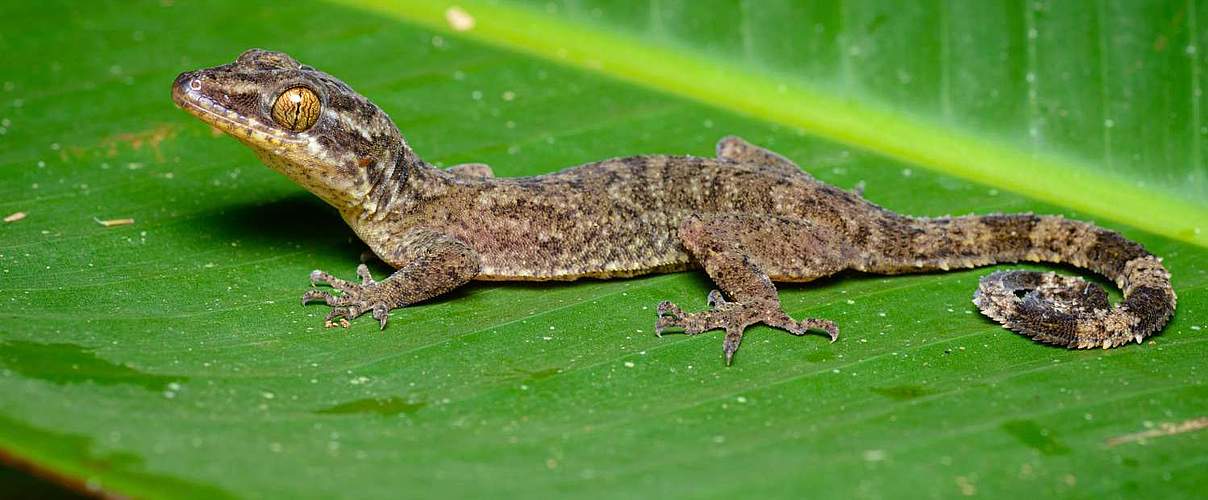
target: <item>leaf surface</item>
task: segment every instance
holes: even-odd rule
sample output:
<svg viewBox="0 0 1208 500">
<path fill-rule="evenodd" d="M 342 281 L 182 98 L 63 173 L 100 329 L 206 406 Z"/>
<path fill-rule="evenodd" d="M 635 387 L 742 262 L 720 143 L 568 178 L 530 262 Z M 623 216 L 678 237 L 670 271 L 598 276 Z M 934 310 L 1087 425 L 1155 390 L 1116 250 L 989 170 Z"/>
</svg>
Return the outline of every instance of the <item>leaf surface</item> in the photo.
<svg viewBox="0 0 1208 500">
<path fill-rule="evenodd" d="M 1203 385 L 1205 276 L 1203 134 L 1199 119 L 1203 3 L 1098 2 L 1093 29 L 1069 5 L 1027 2 L 980 10 L 955 1 L 891 7 L 875 2 L 845 2 L 841 8 L 746 2 L 459 3 L 475 26 L 466 32 L 449 27 L 449 3 L 300 2 L 280 7 L 222 0 L 200 4 L 13 3 L 0 12 L 0 126 L 0 213 L 27 215 L 0 228 L 0 448 L 5 456 L 91 488 L 140 497 L 310 496 L 423 497 L 801 496 L 880 497 L 988 494 L 1180 496 L 1204 487 Z M 915 215 L 1029 210 L 1098 220 L 1165 257 L 1179 295 L 1179 311 L 1153 341 L 1108 351 L 1070 351 L 1038 345 L 982 319 L 968 300 L 984 270 L 894 277 L 846 275 L 781 291 L 790 314 L 836 319 L 844 330 L 838 343 L 752 328 L 733 368 L 722 366 L 720 335 L 653 337 L 654 306 L 665 299 L 702 308 L 711 283 L 699 272 L 560 284 L 476 284 L 424 305 L 396 311 L 386 332 L 366 318 L 346 330 L 321 328 L 325 308 L 296 303 L 315 267 L 351 277 L 363 247 L 329 207 L 263 166 L 240 143 L 213 133 L 170 105 L 168 86 L 178 72 L 223 63 L 252 46 L 281 50 L 339 77 L 389 112 L 421 156 L 445 164 L 484 161 L 499 175 L 531 175 L 611 156 L 658 152 L 709 155 L 717 137 L 734 133 L 782 152 L 825 181 L 847 189 L 864 182 L 868 199 Z M 106 228 L 95 221 L 125 218 L 135 223 Z"/>
</svg>

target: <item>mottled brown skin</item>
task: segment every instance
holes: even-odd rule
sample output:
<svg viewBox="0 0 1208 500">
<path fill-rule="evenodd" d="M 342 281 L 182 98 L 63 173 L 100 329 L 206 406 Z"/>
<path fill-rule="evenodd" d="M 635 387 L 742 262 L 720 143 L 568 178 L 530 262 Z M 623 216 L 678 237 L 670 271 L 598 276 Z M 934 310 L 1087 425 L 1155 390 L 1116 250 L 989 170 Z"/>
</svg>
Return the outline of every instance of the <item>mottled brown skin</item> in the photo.
<svg viewBox="0 0 1208 500">
<path fill-rule="evenodd" d="M 173 85 L 173 100 L 187 111 L 249 145 L 265 163 L 332 204 L 372 251 L 398 270 L 383 282 L 373 280 L 364 264 L 356 270 L 362 281 L 355 284 L 315 270 L 310 280 L 331 285 L 340 295 L 312 288 L 302 302 L 323 301 L 332 308 L 327 321 L 351 319 L 369 311 L 384 329 L 390 310 L 438 296 L 473 280 L 564 280 L 619 277 L 702 268 L 719 287 L 708 295 L 709 310 L 689 314 L 667 301 L 659 305 L 656 332 L 674 328 L 692 335 L 717 328 L 726 330 L 723 351 L 729 364 L 747 327 L 760 322 L 799 335 L 815 329 L 837 338 L 838 326 L 825 319 L 792 320 L 781 308 L 774 282 L 805 282 L 847 270 L 888 274 L 967 268 L 1003 262 L 1034 261 L 1067 263 L 1093 270 L 1116 281 L 1126 298 L 1113 309 L 1102 290 L 1080 279 L 1032 272 L 997 272 L 984 278 L 973 300 L 985 314 L 1038 341 L 1076 348 L 1117 346 L 1158 332 L 1173 313 L 1176 298 L 1160 260 L 1115 232 L 1059 217 L 1024 214 L 925 219 L 895 214 L 846 191 L 818 182 L 786 158 L 731 136 L 719 141 L 715 158 L 654 155 L 610 159 L 535 177 L 495 178 L 485 164 L 467 164 L 443 170 L 431 167 L 411 150 L 385 113 L 341 82 L 280 53 L 252 49 L 232 64 L 181 74 Z M 320 116 L 308 130 L 295 131 L 298 122 L 276 123 L 272 111 L 279 97 L 304 86 L 320 98 Z"/>
</svg>

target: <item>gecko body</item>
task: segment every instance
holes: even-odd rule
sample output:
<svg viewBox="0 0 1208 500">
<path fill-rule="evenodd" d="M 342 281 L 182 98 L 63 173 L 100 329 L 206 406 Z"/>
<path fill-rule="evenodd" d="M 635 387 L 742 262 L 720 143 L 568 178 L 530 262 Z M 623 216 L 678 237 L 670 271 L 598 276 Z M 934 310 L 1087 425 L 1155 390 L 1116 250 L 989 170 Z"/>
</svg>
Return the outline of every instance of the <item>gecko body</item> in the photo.
<svg viewBox="0 0 1208 500">
<path fill-rule="evenodd" d="M 1018 261 L 1066 262 L 1111 277 L 1124 292 L 1125 300 L 1113 308 L 1102 289 L 1083 280 L 1049 273 L 1009 271 L 983 277 L 973 300 L 984 314 L 1038 341 L 1076 348 L 1117 346 L 1158 332 L 1175 310 L 1175 295 L 1161 260 L 1117 233 L 1084 222 L 1030 214 L 919 218 L 896 214 L 847 191 L 819 182 L 788 159 L 733 136 L 718 141 L 715 157 L 645 155 L 605 160 L 539 176 L 498 179 L 485 164 L 469 164 L 440 169 L 428 165 L 411 149 L 386 113 L 334 77 L 299 63 L 283 53 L 251 49 L 230 64 L 181 74 L 173 84 L 173 99 L 181 108 L 248 145 L 264 162 L 337 208 L 346 222 L 381 259 L 397 269 L 387 280 L 375 281 L 363 264 L 357 270 L 360 282 L 349 282 L 321 271 L 311 273 L 312 282 L 324 282 L 341 293 L 310 289 L 302 302 L 321 301 L 333 308 L 326 319 L 353 319 L 367 311 L 385 327 L 391 310 L 438 296 L 472 280 L 564 280 L 620 277 L 702 268 L 719 287 L 708 295 L 708 310 L 689 314 L 670 302 L 659 303 L 656 332 L 678 328 L 689 334 L 723 328 L 725 360 L 730 363 L 748 326 L 763 323 L 800 336 L 813 329 L 838 337 L 838 325 L 821 318 L 792 319 L 781 308 L 774 282 L 804 282 L 846 271 L 892 274 L 955 269 Z"/>
</svg>

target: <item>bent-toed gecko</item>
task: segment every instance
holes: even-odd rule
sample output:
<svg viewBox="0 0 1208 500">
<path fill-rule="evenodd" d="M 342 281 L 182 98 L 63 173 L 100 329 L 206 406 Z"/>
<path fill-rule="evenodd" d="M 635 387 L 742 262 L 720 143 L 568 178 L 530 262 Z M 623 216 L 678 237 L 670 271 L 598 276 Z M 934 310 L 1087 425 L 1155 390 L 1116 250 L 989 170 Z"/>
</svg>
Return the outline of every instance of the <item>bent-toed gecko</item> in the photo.
<svg viewBox="0 0 1208 500">
<path fill-rule="evenodd" d="M 708 311 L 689 313 L 669 302 L 659 303 L 656 332 L 675 327 L 689 334 L 724 328 L 723 353 L 730 364 L 748 326 L 761 323 L 799 335 L 815 329 L 837 339 L 839 326 L 823 318 L 793 319 L 782 310 L 774 282 L 805 282 L 847 270 L 891 274 L 966 268 L 1005 262 L 1034 261 L 1074 264 L 1115 280 L 1125 299 L 1113 309 L 1102 289 L 1081 279 L 1037 272 L 996 272 L 983 278 L 973 300 L 986 315 L 1037 341 L 1075 348 L 1114 347 L 1158 332 L 1174 312 L 1176 298 L 1161 260 L 1116 232 L 1062 217 L 1019 214 L 929 218 L 902 216 L 817 180 L 784 157 L 733 136 L 717 142 L 715 157 L 648 155 L 610 159 L 533 177 L 497 178 L 486 165 L 472 163 L 439 170 L 424 162 L 409 146 L 385 112 L 335 78 L 281 53 L 252 49 L 233 63 L 181 74 L 172 85 L 173 100 L 191 114 L 248 145 L 265 163 L 331 204 L 374 253 L 398 271 L 376 282 L 363 264 L 356 270 L 361 282 L 350 282 L 316 270 L 309 277 L 341 291 L 338 295 L 312 288 L 303 295 L 303 302 L 322 301 L 332 308 L 327 321 L 353 319 L 368 311 L 385 329 L 390 311 L 438 296 L 473 280 L 564 280 L 623 277 L 702 268 L 719 288 L 708 294 Z"/>
</svg>

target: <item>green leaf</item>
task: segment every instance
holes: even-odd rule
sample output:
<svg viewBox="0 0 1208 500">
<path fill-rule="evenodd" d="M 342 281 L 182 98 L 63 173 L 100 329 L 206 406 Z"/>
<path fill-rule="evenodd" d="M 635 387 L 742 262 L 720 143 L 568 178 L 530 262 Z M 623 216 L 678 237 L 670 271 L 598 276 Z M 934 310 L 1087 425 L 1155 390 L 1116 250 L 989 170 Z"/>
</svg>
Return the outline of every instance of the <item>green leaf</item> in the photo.
<svg viewBox="0 0 1208 500">
<path fill-rule="evenodd" d="M 0 227 L 0 454 L 72 485 L 137 497 L 314 496 L 745 496 L 1188 495 L 1203 488 L 1205 390 L 1202 375 L 1206 297 L 1204 130 L 1200 113 L 1207 7 L 1201 3 L 883 3 L 870 1 L 818 6 L 757 2 L 458 3 L 474 23 L 467 32 L 449 26 L 449 2 L 297 2 L 278 6 L 219 0 L 202 4 L 10 3 L 0 9 L 0 144 L 0 215 L 27 214 Z M 487 161 L 499 175 L 533 175 L 605 157 L 654 152 L 710 154 L 716 138 L 732 132 L 786 154 L 821 179 L 846 189 L 864 181 L 871 201 L 915 215 L 1029 210 L 1099 220 L 1166 258 L 1180 301 L 1174 321 L 1153 341 L 1103 352 L 1042 347 L 977 315 L 968 298 L 985 270 L 893 277 L 846 275 L 781 291 L 790 314 L 835 319 L 844 330 L 838 343 L 752 328 L 733 368 L 723 367 L 720 335 L 653 337 L 654 305 L 663 298 L 702 308 L 711 283 L 698 272 L 579 283 L 476 284 L 429 303 L 394 312 L 386 332 L 364 319 L 347 330 L 321 328 L 325 307 L 297 304 L 311 268 L 351 276 L 363 247 L 329 207 L 261 165 L 247 149 L 172 108 L 167 87 L 179 71 L 223 63 L 252 46 L 283 50 L 342 79 L 388 111 L 420 154 L 441 164 Z M 134 224 L 106 227 L 95 222 L 125 218 Z"/>
</svg>

